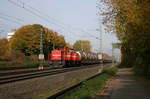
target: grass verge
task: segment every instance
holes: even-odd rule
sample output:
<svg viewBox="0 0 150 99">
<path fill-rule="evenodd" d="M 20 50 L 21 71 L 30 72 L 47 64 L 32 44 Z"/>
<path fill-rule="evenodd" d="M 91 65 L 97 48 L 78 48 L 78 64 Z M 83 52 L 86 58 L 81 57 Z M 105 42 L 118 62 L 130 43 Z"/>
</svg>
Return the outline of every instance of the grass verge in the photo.
<svg viewBox="0 0 150 99">
<path fill-rule="evenodd" d="M 119 68 L 114 67 L 113 68 L 105 70 L 102 71 L 102 74 L 92 79 L 85 82 L 78 88 L 64 96 L 62 99 L 90 99 L 94 96 L 101 90 L 103 85 L 104 85 L 106 81 L 114 75 L 118 69 Z"/>
<path fill-rule="evenodd" d="M 0 63 L 0 70 L 1 70 L 5 69 L 3 70 L 8 69 L 16 69 L 19 68 L 17 69 L 24 68 L 37 67 L 39 66 L 39 62 L 38 61 L 34 62 L 36 61 L 25 61 L 22 63 L 15 61 L 13 62 Z M 43 64 L 43 66 L 48 66 L 48 61 L 44 61 Z"/>
</svg>

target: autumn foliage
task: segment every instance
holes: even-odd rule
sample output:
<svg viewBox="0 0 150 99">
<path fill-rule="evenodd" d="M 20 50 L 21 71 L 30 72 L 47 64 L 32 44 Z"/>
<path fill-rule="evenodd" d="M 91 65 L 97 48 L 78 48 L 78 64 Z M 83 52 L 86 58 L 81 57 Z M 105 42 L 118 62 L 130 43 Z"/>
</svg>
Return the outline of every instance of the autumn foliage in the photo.
<svg viewBox="0 0 150 99">
<path fill-rule="evenodd" d="M 64 37 L 65 36 L 59 35 L 58 34 L 58 33 L 51 30 L 38 24 L 34 24 L 32 25 L 27 25 L 23 26 L 16 30 L 14 34 L 9 41 L 6 38 L 0 39 L 0 66 L 4 67 L 7 66 L 21 65 L 23 66 L 37 65 L 38 63 L 38 56 L 40 52 L 40 35 L 42 32 L 43 44 L 43 52 L 45 55 L 45 59 L 47 59 L 48 53 L 50 53 L 52 49 L 60 47 L 64 47 L 66 44 Z M 41 31 L 42 30 L 44 31 Z"/>
<path fill-rule="evenodd" d="M 25 55 L 22 53 L 18 51 L 12 51 L 11 54 L 8 48 L 9 43 L 7 39 L 5 38 L 1 39 L 0 40 L 0 66 L 5 66 L 6 64 L 9 65 L 19 64 L 23 64 L 24 58 L 25 60 Z"/>
<path fill-rule="evenodd" d="M 100 7 L 100 10 L 104 13 L 100 13 L 105 17 L 103 21 L 103 22 L 107 28 L 107 30 L 116 34 L 118 38 L 121 42 L 122 62 L 122 65 L 125 66 L 134 66 L 136 72 L 141 74 L 148 75 L 150 76 L 150 60 L 149 62 L 150 56 L 150 12 L 150 1 L 148 0 L 101 0 L 101 3 L 105 5 L 105 7 Z"/>
<path fill-rule="evenodd" d="M 91 46 L 90 41 L 86 40 L 78 40 L 74 43 L 73 48 L 78 51 L 90 52 L 91 50 Z"/>
<path fill-rule="evenodd" d="M 4 38 L 3 38 L 1 39 L 0 40 L 0 60 L 9 60 L 8 53 L 8 40 Z"/>
<path fill-rule="evenodd" d="M 65 46 L 65 40 L 63 36 L 61 34 L 60 36 L 55 32 L 44 27 L 38 24 L 33 24 L 35 25 L 27 25 L 22 27 L 17 30 L 11 39 L 9 43 L 10 51 L 14 50 L 18 50 L 25 54 L 27 56 L 34 54 L 34 55 L 38 55 L 40 52 L 40 33 L 42 32 L 43 42 L 43 49 L 45 56 L 47 56 L 49 52 L 54 48 L 52 47 L 61 47 Z M 43 31 L 41 31 L 42 29 Z"/>
</svg>

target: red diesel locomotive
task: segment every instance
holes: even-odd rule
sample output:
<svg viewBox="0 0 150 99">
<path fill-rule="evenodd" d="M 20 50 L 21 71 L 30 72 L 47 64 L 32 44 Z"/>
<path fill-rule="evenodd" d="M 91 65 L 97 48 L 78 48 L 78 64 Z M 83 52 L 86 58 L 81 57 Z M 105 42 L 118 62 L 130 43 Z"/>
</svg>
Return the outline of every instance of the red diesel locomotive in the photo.
<svg viewBox="0 0 150 99">
<path fill-rule="evenodd" d="M 71 48 L 63 47 L 65 48 L 61 48 L 54 50 L 51 51 L 51 54 L 48 55 L 48 60 L 50 65 L 58 66 L 63 67 L 76 66 L 80 66 L 82 64 L 93 64 L 100 63 L 102 59 L 100 55 L 101 54 L 93 53 L 88 53 L 77 51 L 73 50 L 75 49 L 69 49 Z"/>
</svg>

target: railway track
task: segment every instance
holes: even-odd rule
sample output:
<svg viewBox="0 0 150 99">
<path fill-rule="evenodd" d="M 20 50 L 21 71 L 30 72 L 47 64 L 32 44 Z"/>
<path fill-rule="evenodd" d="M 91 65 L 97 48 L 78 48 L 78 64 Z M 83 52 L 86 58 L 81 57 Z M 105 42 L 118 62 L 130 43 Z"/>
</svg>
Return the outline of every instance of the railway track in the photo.
<svg viewBox="0 0 150 99">
<path fill-rule="evenodd" d="M 60 90 L 53 94 L 47 96 L 42 99 L 62 99 L 62 97 L 69 93 L 70 92 L 71 92 L 75 89 L 79 87 L 83 84 L 84 84 L 84 82 L 94 78 L 97 77 L 97 76 L 102 74 L 102 72 L 100 72 L 96 74 L 85 79 L 80 81 L 80 82 L 77 83 L 67 87 L 61 90 Z M 108 69 L 116 66 L 119 64 L 112 64 L 114 65 L 110 64 L 102 64 L 104 65 L 103 69 Z"/>
<path fill-rule="evenodd" d="M 15 73 L 17 74 L 12 74 L 11 76 L 11 74 L 3 76 L 0 76 L 0 84 L 5 84 L 18 81 L 29 79 L 40 77 L 44 76 L 53 75 L 66 72 L 77 70 L 82 69 L 90 68 L 98 66 L 99 65 L 90 65 L 86 66 L 74 67 L 67 68 L 55 69 L 51 69 L 40 71 L 31 72 L 27 73 L 29 72 L 25 73 L 17 73 L 19 74 Z"/>
<path fill-rule="evenodd" d="M 37 68 L 39 67 L 35 67 L 33 68 L 28 68 L 16 69 L 2 70 L 0 70 L 0 76 L 4 76 L 8 75 L 12 74 L 10 75 L 21 74 L 34 72 L 37 72 L 42 71 Z M 43 68 L 45 69 L 41 70 L 43 71 L 49 70 L 56 69 L 58 68 L 53 68 L 49 66 L 50 67 L 47 66 Z"/>
</svg>

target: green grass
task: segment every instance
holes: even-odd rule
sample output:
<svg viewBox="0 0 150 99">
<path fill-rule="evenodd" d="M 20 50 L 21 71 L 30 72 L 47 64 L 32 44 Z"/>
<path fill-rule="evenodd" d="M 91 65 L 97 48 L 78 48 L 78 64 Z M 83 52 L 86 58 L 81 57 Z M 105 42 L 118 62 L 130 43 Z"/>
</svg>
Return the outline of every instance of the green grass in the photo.
<svg viewBox="0 0 150 99">
<path fill-rule="evenodd" d="M 10 61 L 12 62 L 8 62 L 2 63 L 0 65 L 0 69 L 5 69 L 10 68 L 14 69 L 12 68 L 17 68 L 30 67 L 35 67 L 39 66 L 39 62 L 37 60 L 36 62 L 32 61 L 25 61 L 21 63 L 22 62 L 16 61 Z M 43 66 L 48 66 L 48 61 L 44 61 L 46 62 L 43 62 Z"/>
<path fill-rule="evenodd" d="M 69 93 L 62 98 L 63 99 L 90 99 L 98 93 L 102 88 L 102 87 L 109 78 L 110 78 L 116 73 L 117 69 L 118 68 L 114 67 L 112 68 L 107 70 L 103 70 L 101 75 L 99 75 L 96 77 L 83 83 L 80 87 L 74 90 L 73 92 Z"/>
</svg>

